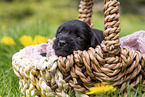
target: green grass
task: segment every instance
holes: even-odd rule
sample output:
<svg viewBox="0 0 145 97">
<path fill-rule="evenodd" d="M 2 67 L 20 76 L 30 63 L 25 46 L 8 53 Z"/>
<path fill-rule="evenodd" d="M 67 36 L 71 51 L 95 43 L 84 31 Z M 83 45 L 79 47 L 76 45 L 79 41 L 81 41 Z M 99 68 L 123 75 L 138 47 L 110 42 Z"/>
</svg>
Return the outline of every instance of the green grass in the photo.
<svg viewBox="0 0 145 97">
<path fill-rule="evenodd" d="M 0 50 L 1 54 L 0 55 L 0 95 L 3 97 L 3 96 L 14 97 L 18 96 L 19 97 L 20 95 L 20 94 L 18 86 L 18 79 L 14 73 L 12 68 L 12 64 L 11 61 L 12 63 L 11 59 L 12 61 L 11 57 L 16 51 L 15 47 L 16 48 L 18 47 L 8 46 L 7 46 L 0 44 L 0 48 L 1 46 Z"/>
<path fill-rule="evenodd" d="M 20 95 L 22 95 L 19 90 L 19 80 L 14 73 L 12 67 L 12 55 L 19 51 L 19 50 L 23 48 L 22 44 L 19 42 L 19 38 L 23 35 L 29 35 L 33 37 L 36 35 L 40 35 L 50 37 L 48 38 L 53 38 L 57 29 L 60 24 L 67 20 L 73 19 L 77 19 L 78 13 L 77 11 L 78 7 L 78 3 L 77 3 L 73 0 L 44 0 L 40 2 L 35 2 L 32 0 L 27 0 L 27 2 L 16 2 L 10 3 L 0 2 L 0 39 L 4 36 L 8 36 L 12 37 L 15 41 L 17 45 L 12 46 L 8 46 L 1 43 L 0 44 L 0 95 L 3 97 L 20 97 Z M 125 15 L 121 14 L 121 19 L 120 17 L 121 23 L 121 37 L 139 30 L 145 30 L 145 19 L 138 15 L 132 14 L 127 14 Z M 104 30 L 104 19 L 103 14 L 99 13 L 98 13 L 94 11 L 93 19 L 94 27 L 95 28 L 99 29 Z M 130 96 L 135 94 L 137 89 L 132 89 L 135 91 L 131 92 L 129 91 Z M 4 29 L 1 27 L 5 26 L 6 24 L 6 28 Z"/>
</svg>

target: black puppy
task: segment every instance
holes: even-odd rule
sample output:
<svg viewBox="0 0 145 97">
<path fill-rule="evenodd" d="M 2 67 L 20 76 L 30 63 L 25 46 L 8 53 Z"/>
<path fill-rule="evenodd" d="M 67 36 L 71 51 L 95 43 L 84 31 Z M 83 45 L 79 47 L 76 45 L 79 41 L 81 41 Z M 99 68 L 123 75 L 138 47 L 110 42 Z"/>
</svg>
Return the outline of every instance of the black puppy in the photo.
<svg viewBox="0 0 145 97">
<path fill-rule="evenodd" d="M 93 47 L 94 48 L 98 45 L 104 40 L 103 31 L 102 31 L 95 29 L 91 29 L 85 22 L 78 20 L 70 20 L 65 22 L 58 28 L 58 29 L 56 33 L 56 39 L 54 40 L 53 47 L 55 51 L 55 54 L 58 56 L 65 56 L 69 55 L 73 53 L 73 51 L 78 50 L 88 50 L 89 47 Z"/>
</svg>

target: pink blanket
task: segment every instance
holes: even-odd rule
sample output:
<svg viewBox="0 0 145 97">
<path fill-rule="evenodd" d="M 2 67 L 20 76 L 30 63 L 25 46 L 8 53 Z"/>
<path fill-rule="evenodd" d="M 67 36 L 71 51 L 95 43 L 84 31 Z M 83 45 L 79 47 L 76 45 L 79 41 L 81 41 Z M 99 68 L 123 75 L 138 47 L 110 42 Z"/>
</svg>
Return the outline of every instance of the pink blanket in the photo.
<svg viewBox="0 0 145 97">
<path fill-rule="evenodd" d="M 141 30 L 142 31 L 138 31 L 136 32 L 121 38 L 120 39 L 121 47 L 127 47 L 131 50 L 135 50 L 141 52 L 141 53 L 145 53 L 145 31 Z M 54 55 L 55 55 L 54 51 L 52 47 L 52 45 L 53 41 L 49 39 L 48 41 L 51 41 L 51 45 L 50 43 L 43 43 L 39 45 L 25 47 L 24 49 L 26 53 L 26 57 L 30 59 L 38 59 L 38 60 L 43 57 L 45 56 L 40 55 L 44 53 L 47 55 L 44 57 L 48 57 Z"/>
<path fill-rule="evenodd" d="M 143 55 L 145 52 L 145 31 L 141 30 L 142 31 L 138 31 L 131 34 L 123 37 L 121 38 L 120 39 L 121 47 L 127 47 L 131 50 L 135 50 L 141 52 Z"/>
<path fill-rule="evenodd" d="M 53 41 L 49 39 L 47 40 L 52 42 L 50 43 L 42 43 L 38 45 L 33 46 L 33 45 L 25 47 L 24 49 L 26 54 L 26 57 L 29 59 L 37 59 L 38 60 L 42 58 L 43 57 L 49 57 L 53 55 L 55 55 L 54 51 L 52 47 L 52 43 Z M 46 56 L 42 56 L 41 54 L 45 54 L 44 55 L 46 54 Z"/>
</svg>

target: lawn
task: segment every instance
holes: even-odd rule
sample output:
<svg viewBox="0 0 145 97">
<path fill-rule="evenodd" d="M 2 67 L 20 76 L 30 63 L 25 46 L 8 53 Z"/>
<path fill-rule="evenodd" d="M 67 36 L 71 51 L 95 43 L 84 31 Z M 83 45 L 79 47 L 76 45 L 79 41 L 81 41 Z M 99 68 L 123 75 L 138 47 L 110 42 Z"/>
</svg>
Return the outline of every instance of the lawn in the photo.
<svg viewBox="0 0 145 97">
<path fill-rule="evenodd" d="M 19 90 L 19 80 L 15 74 L 14 74 L 12 66 L 12 58 L 13 54 L 14 54 L 24 47 L 19 40 L 20 37 L 24 35 L 28 35 L 33 37 L 33 38 L 37 35 L 39 35 L 47 37 L 51 39 L 55 36 L 55 33 L 57 29 L 60 24 L 67 20 L 74 19 L 78 19 L 78 14 L 77 10 L 78 8 L 78 4 L 76 1 L 72 0 L 44 0 L 37 2 L 33 0 L 27 0 L 24 2 L 25 1 L 19 2 L 11 2 L 13 3 L 0 2 L 0 40 L 4 37 L 2 36 L 7 36 L 13 38 L 16 44 L 14 45 L 6 45 L 0 42 L 0 96 L 5 97 L 18 97 L 22 96 L 22 95 Z M 121 25 L 121 37 L 139 30 L 145 30 L 145 19 L 143 16 L 135 14 L 131 14 L 127 13 L 129 14 L 121 14 L 121 19 L 120 17 Z M 94 14 L 92 22 L 94 23 L 94 28 L 101 29 L 99 30 L 104 30 L 104 18 L 102 13 L 94 11 Z M 132 94 L 131 92 L 128 93 Z"/>
</svg>

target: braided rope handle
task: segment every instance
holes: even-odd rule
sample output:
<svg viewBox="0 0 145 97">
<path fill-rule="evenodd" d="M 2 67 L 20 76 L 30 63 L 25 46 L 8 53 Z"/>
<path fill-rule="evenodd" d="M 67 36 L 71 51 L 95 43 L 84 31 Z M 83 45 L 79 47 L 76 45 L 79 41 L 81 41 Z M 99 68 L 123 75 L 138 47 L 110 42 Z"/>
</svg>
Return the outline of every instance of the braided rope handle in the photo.
<svg viewBox="0 0 145 97">
<path fill-rule="evenodd" d="M 79 12 L 79 17 L 78 15 L 79 19 L 80 20 L 86 22 L 91 28 L 93 25 L 92 21 L 91 23 L 93 11 L 92 9 L 94 4 L 93 1 L 94 0 L 81 0 L 80 2 L 79 9 L 80 7 Z"/>
<path fill-rule="evenodd" d="M 119 23 L 120 25 L 119 17 L 120 19 L 119 11 L 119 7 L 120 3 L 116 0 L 104 0 L 104 8 L 103 8 L 105 20 L 104 19 L 105 27 L 104 26 L 105 30 L 103 33 L 105 38 L 105 42 L 104 40 L 101 45 L 103 49 L 104 53 L 108 54 L 107 55 L 107 57 L 110 56 L 115 56 L 119 54 L 120 52 L 120 41 L 119 43 L 120 30 Z M 91 23 L 93 12 L 92 7 L 93 9 L 93 0 L 81 0 L 79 7 L 80 7 L 79 12 L 80 13 L 79 16 L 79 20 L 81 20 L 85 22 L 92 27 L 93 25 L 92 21 Z"/>
<path fill-rule="evenodd" d="M 114 56 L 119 55 L 121 51 L 120 46 L 119 38 L 120 34 L 120 29 L 119 24 L 120 26 L 120 22 L 119 17 L 120 19 L 119 11 L 119 7 L 120 3 L 116 0 L 104 0 L 104 8 L 103 8 L 105 20 L 104 19 L 105 27 L 104 25 L 105 31 L 103 32 L 104 38 L 105 36 L 105 41 L 103 41 L 101 45 L 104 51 L 104 53 L 106 53 L 109 55 L 106 57 L 110 56 L 110 57 Z"/>
</svg>

